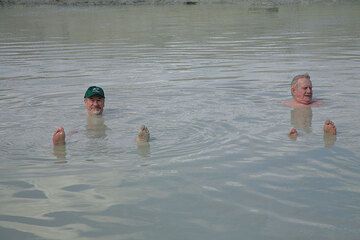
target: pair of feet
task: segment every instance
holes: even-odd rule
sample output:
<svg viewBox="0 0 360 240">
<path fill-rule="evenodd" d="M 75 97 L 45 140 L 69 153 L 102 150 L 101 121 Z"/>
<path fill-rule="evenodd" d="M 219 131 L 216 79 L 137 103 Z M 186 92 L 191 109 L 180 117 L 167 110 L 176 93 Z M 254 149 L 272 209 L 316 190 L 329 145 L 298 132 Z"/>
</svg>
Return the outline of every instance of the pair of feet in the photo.
<svg viewBox="0 0 360 240">
<path fill-rule="evenodd" d="M 52 140 L 54 145 L 64 145 L 65 143 L 65 131 L 63 127 L 61 127 L 56 129 L 53 135 Z M 139 129 L 138 136 L 137 134 L 136 141 L 138 143 L 144 143 L 148 142 L 150 138 L 150 134 L 148 128 L 144 125 L 142 125 Z M 330 120 L 326 120 L 323 127 L 324 133 L 326 135 L 336 135 L 336 127 L 334 123 Z M 297 129 L 293 128 L 292 128 L 288 134 L 291 139 L 296 139 L 298 135 Z"/>
<path fill-rule="evenodd" d="M 324 124 L 323 129 L 325 135 L 336 135 L 336 127 L 334 123 L 330 120 L 326 120 Z M 292 128 L 288 134 L 290 138 L 295 139 L 298 135 L 298 133 L 296 129 L 294 128 Z"/>
<path fill-rule="evenodd" d="M 65 143 L 65 131 L 63 127 L 59 127 L 61 128 L 57 128 L 54 133 L 52 139 L 54 145 L 64 145 Z M 142 125 L 139 129 L 138 136 L 137 134 L 136 141 L 138 143 L 147 143 L 150 139 L 150 134 L 148 128 L 144 125 Z"/>
</svg>

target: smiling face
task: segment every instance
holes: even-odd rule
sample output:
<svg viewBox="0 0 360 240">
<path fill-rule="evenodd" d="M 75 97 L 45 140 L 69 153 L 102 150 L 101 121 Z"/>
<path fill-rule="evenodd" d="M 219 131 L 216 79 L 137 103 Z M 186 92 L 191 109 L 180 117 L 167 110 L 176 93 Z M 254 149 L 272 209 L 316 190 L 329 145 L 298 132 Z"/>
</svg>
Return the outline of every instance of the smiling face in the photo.
<svg viewBox="0 0 360 240">
<path fill-rule="evenodd" d="M 292 94 L 295 101 L 299 103 L 307 105 L 312 103 L 312 93 L 313 95 L 312 88 L 312 84 L 310 80 L 310 79 L 305 78 L 301 78 L 297 80 L 297 83 L 292 86 L 291 89 Z"/>
<path fill-rule="evenodd" d="M 85 108 L 86 108 L 89 115 L 101 115 L 103 111 L 105 103 L 105 99 L 103 97 L 97 96 L 93 96 L 89 98 L 85 98 L 84 101 Z"/>
</svg>

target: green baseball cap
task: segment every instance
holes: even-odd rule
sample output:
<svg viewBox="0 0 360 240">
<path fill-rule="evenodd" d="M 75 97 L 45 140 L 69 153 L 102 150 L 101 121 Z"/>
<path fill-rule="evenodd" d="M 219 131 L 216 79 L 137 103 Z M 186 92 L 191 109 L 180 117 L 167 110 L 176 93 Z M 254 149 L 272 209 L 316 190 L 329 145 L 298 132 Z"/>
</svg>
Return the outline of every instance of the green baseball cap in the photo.
<svg viewBox="0 0 360 240">
<path fill-rule="evenodd" d="M 98 96 L 104 98 L 105 98 L 105 95 L 103 89 L 100 87 L 94 86 L 90 86 L 92 87 L 89 87 L 85 93 L 84 98 L 89 98 L 94 96 Z"/>
</svg>

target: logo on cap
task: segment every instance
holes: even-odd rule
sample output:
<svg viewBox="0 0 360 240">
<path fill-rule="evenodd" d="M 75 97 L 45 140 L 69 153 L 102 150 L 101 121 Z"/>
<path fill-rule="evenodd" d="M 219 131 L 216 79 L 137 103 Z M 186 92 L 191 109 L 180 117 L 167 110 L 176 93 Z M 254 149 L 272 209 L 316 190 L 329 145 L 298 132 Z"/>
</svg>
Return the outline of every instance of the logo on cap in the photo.
<svg viewBox="0 0 360 240">
<path fill-rule="evenodd" d="M 105 95 L 103 89 L 99 87 L 95 86 L 90 86 L 92 87 L 89 87 L 85 93 L 84 98 L 89 98 L 96 95 L 101 97 L 104 98 L 105 98 Z"/>
</svg>

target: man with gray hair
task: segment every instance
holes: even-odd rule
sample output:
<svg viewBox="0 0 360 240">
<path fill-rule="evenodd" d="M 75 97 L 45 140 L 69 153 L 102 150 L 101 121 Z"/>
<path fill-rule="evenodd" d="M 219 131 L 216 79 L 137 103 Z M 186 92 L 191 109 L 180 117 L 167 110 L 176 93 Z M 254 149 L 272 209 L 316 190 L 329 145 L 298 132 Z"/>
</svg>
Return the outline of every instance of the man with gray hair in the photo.
<svg viewBox="0 0 360 240">
<path fill-rule="evenodd" d="M 284 101 L 284 105 L 291 107 L 295 110 L 301 110 L 307 107 L 311 110 L 311 106 L 320 106 L 320 102 L 313 99 L 312 82 L 311 82 L 309 74 L 305 73 L 306 74 L 296 75 L 292 80 L 290 89 L 293 98 L 290 100 Z M 331 144 L 327 143 L 326 146 L 329 146 L 333 144 L 335 140 L 332 136 L 336 136 L 336 127 L 334 123 L 330 120 L 326 120 L 323 127 L 324 135 L 324 139 L 326 139 L 330 136 L 333 141 L 331 141 Z M 297 128 L 292 128 L 289 133 L 289 137 L 292 139 L 296 139 L 298 135 Z M 305 118 L 309 122 L 307 123 L 310 127 L 311 123 L 311 115 L 309 118 Z M 300 114 L 303 118 L 302 114 Z M 304 125 L 306 124 L 301 124 Z"/>
<path fill-rule="evenodd" d="M 291 100 L 286 101 L 283 103 L 287 106 L 295 108 L 309 106 L 315 106 L 313 105 L 319 106 L 319 101 L 315 100 L 313 100 L 313 96 L 312 83 L 310 79 L 310 77 L 308 73 L 298 75 L 294 77 L 291 83 L 291 87 L 290 88 L 293 99 Z"/>
</svg>

